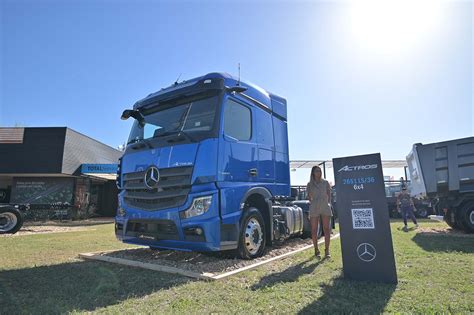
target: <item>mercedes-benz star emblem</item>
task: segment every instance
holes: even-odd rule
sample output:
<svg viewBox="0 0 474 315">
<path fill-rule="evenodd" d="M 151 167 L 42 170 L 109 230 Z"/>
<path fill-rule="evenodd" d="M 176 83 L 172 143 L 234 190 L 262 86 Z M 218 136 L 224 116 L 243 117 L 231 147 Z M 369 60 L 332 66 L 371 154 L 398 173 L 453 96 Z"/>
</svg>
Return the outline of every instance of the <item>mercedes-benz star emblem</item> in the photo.
<svg viewBox="0 0 474 315">
<path fill-rule="evenodd" d="M 158 168 L 154 166 L 151 166 L 146 170 L 144 180 L 145 185 L 150 189 L 156 188 L 157 185 L 160 177 Z"/>
<path fill-rule="evenodd" d="M 357 254 L 359 258 L 360 259 L 365 262 L 369 262 L 375 259 L 376 255 L 376 250 L 374 246 L 368 243 L 361 243 L 357 248 Z"/>
</svg>

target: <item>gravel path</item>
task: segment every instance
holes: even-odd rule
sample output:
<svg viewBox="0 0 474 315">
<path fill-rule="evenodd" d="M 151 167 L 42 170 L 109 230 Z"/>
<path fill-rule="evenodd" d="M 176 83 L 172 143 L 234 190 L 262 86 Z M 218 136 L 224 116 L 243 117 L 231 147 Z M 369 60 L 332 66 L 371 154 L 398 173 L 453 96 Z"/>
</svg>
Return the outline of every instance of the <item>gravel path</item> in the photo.
<svg viewBox="0 0 474 315">
<path fill-rule="evenodd" d="M 470 234 L 458 229 L 453 229 L 449 227 L 425 227 L 421 226 L 415 230 L 419 233 L 435 235 L 453 235 L 463 237 L 474 237 L 474 234 Z"/>
<path fill-rule="evenodd" d="M 73 232 L 91 230 L 91 229 L 84 226 L 67 226 L 47 225 L 43 225 L 41 226 L 25 226 L 20 229 L 17 233 L 13 234 L 0 234 L 0 237 L 15 237 L 27 235 L 42 234 L 54 233 Z"/>
<path fill-rule="evenodd" d="M 179 268 L 198 273 L 208 273 L 217 274 L 231 271 L 277 256 L 281 255 L 308 245 L 312 244 L 311 239 L 293 238 L 281 244 L 275 245 L 267 249 L 265 255 L 256 259 L 250 260 L 244 260 L 235 258 L 229 253 L 211 253 L 185 252 L 169 250 L 153 250 L 146 248 L 132 249 L 116 251 L 102 254 L 106 256 L 119 258 Z"/>
</svg>

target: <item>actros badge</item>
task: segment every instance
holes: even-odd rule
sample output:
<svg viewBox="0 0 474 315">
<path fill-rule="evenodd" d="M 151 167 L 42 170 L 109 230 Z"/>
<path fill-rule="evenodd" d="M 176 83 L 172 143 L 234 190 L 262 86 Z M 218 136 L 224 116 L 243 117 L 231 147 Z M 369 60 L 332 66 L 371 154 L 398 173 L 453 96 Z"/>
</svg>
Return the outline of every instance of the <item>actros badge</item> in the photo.
<svg viewBox="0 0 474 315">
<path fill-rule="evenodd" d="M 374 246 L 368 243 L 361 243 L 357 248 L 357 254 L 359 258 L 360 259 L 365 262 L 370 262 L 374 260 L 376 256 L 376 250 Z"/>
</svg>

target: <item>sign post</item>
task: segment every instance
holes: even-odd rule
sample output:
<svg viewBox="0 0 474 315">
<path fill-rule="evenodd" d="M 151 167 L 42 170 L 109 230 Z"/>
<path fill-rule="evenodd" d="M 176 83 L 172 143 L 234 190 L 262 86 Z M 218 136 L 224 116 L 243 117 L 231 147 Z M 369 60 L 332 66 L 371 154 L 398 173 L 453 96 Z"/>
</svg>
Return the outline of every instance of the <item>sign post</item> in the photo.
<svg viewBox="0 0 474 315">
<path fill-rule="evenodd" d="M 333 159 L 334 174 L 336 188 L 337 208 L 340 226 L 340 230 L 344 276 L 349 279 L 393 283 L 397 283 L 397 278 L 387 202 L 386 198 L 380 154 L 365 155 Z"/>
</svg>

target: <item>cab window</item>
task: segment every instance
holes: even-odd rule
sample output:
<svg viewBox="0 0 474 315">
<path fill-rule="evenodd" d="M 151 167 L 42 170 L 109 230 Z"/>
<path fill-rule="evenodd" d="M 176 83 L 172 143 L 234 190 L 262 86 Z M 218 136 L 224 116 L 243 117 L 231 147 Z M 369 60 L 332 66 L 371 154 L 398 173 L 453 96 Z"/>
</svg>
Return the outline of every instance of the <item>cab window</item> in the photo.
<svg viewBox="0 0 474 315">
<path fill-rule="evenodd" d="M 228 99 L 225 105 L 224 112 L 224 131 L 225 135 L 229 136 L 236 139 L 240 141 L 246 141 L 250 140 L 252 131 L 251 110 L 247 107 L 230 99 Z"/>
</svg>

